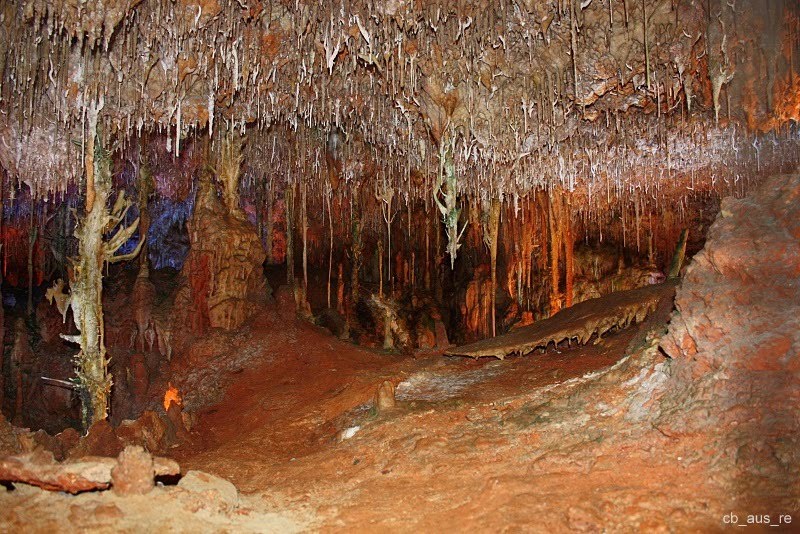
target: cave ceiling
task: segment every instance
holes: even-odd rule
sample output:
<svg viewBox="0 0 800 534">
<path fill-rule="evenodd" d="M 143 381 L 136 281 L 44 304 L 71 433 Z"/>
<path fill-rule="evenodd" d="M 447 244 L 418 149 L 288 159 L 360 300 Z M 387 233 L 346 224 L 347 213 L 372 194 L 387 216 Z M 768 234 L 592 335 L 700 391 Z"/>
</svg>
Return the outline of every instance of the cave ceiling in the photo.
<svg viewBox="0 0 800 534">
<path fill-rule="evenodd" d="M 389 181 L 400 195 L 428 197 L 442 147 L 452 152 L 460 194 L 514 196 L 555 186 L 581 191 L 588 199 L 620 195 L 634 187 L 657 191 L 737 179 L 741 170 L 793 157 L 794 122 L 800 113 L 795 64 L 798 60 L 798 6 L 793 2 L 774 0 L 555 0 L 363 1 L 153 0 L 3 1 L 0 14 L 3 38 L 0 42 L 0 163 L 10 175 L 27 184 L 38 197 L 60 192 L 81 180 L 87 121 L 95 110 L 104 144 L 119 148 L 144 132 L 161 134 L 174 158 L 190 143 L 225 130 L 248 135 L 246 167 L 255 177 L 275 173 L 288 180 L 311 179 L 321 171 L 325 152 L 341 152 L 343 184 Z"/>
</svg>

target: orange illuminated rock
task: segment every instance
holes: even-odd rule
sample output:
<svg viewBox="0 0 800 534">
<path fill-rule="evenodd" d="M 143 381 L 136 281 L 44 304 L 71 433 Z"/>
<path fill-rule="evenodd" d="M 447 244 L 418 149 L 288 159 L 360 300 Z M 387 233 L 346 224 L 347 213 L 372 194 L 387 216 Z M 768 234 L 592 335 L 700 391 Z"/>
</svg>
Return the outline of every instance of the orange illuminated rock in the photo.
<svg viewBox="0 0 800 534">
<path fill-rule="evenodd" d="M 180 395 L 179 390 L 170 384 L 164 396 L 163 404 L 165 411 L 169 411 L 170 406 L 174 403 L 178 405 L 182 405 L 182 398 Z"/>
</svg>

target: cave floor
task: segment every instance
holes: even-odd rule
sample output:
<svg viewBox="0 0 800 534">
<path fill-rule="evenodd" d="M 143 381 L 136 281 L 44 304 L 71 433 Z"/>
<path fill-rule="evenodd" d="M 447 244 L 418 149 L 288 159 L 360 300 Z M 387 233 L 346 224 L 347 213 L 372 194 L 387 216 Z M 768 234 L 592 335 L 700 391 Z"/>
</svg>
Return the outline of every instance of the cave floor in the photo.
<svg viewBox="0 0 800 534">
<path fill-rule="evenodd" d="M 171 451 L 184 470 L 199 469 L 230 479 L 250 500 L 251 506 L 301 511 L 315 530 L 402 531 L 524 530 L 529 531 L 598 530 L 671 530 L 697 526 L 718 527 L 722 503 L 704 462 L 696 456 L 692 436 L 670 437 L 651 429 L 635 437 L 613 415 L 599 422 L 597 414 L 615 402 L 614 397 L 593 399 L 593 407 L 563 400 L 566 393 L 601 375 L 623 356 L 639 326 L 609 335 L 596 345 L 552 348 L 523 357 L 475 360 L 432 354 L 415 359 L 371 351 L 337 340 L 321 329 L 301 322 L 287 322 L 255 324 L 249 345 L 259 346 L 263 356 L 237 374 L 220 403 L 201 413 L 193 430 L 193 443 Z M 397 383 L 397 407 L 379 414 L 372 406 L 373 395 L 384 379 Z"/>
</svg>

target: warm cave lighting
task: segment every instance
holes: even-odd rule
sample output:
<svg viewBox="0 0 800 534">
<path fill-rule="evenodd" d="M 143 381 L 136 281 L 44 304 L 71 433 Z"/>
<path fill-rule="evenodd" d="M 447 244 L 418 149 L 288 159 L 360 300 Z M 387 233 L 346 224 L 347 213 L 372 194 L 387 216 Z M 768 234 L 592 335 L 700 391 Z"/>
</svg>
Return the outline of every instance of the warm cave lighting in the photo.
<svg viewBox="0 0 800 534">
<path fill-rule="evenodd" d="M 182 397 L 181 397 L 178 389 L 170 384 L 164 395 L 163 404 L 165 411 L 169 411 L 170 406 L 174 403 L 179 406 L 183 405 L 182 404 Z"/>
<path fill-rule="evenodd" d="M 800 516 L 800 0 L 0 0 L 0 532 L 80 531 L 103 532 L 666 532 L 793 531 Z"/>
</svg>

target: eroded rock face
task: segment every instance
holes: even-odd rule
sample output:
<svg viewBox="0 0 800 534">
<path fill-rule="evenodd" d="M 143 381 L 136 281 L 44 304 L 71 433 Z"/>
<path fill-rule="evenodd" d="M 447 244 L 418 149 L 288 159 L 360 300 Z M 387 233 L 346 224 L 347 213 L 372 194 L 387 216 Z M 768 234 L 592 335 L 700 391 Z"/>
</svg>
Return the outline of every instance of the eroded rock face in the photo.
<svg viewBox="0 0 800 534">
<path fill-rule="evenodd" d="M 179 308 L 185 306 L 187 319 L 191 319 L 191 330 L 196 334 L 202 334 L 209 328 L 237 329 L 263 306 L 266 300 L 266 282 L 263 275 L 262 265 L 266 256 L 255 228 L 240 210 L 228 210 L 219 200 L 212 184 L 208 181 L 201 181 L 194 214 L 188 224 L 191 248 L 183 269 L 187 284 L 181 291 L 175 304 Z"/>
<path fill-rule="evenodd" d="M 662 341 L 661 347 L 672 359 L 673 376 L 662 399 L 661 429 L 676 435 L 700 432 L 710 433 L 713 446 L 724 462 L 734 463 L 735 484 L 746 488 L 765 483 L 773 495 L 800 495 L 795 469 L 800 460 L 800 418 L 797 408 L 800 403 L 800 174 L 770 178 L 754 193 L 742 200 L 726 199 L 722 204 L 721 215 L 711 228 L 705 249 L 696 255 L 677 294 L 676 305 L 668 334 Z"/>
</svg>

